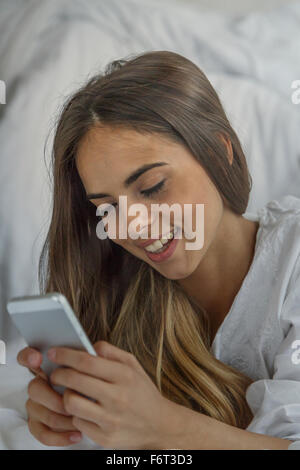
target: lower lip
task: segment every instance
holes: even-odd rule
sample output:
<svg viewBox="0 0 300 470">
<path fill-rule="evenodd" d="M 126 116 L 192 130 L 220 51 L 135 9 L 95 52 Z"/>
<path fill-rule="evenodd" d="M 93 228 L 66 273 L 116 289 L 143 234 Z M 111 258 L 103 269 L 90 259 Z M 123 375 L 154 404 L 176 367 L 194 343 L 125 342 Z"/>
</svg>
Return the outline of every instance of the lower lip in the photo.
<svg viewBox="0 0 300 470">
<path fill-rule="evenodd" d="M 178 238 L 173 238 L 171 242 L 166 249 L 166 250 L 160 253 L 155 254 L 144 250 L 148 257 L 150 259 L 155 262 L 161 262 L 171 257 L 174 252 L 179 241 L 179 239 Z M 174 237 L 175 237 L 176 232 L 175 231 Z"/>
</svg>

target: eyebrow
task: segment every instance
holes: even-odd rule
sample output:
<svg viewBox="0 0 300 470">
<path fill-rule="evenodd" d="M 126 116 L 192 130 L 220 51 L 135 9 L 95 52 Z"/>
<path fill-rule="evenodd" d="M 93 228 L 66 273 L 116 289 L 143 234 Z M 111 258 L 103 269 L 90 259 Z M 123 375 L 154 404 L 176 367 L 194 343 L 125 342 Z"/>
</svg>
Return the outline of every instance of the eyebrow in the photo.
<svg viewBox="0 0 300 470">
<path fill-rule="evenodd" d="M 140 167 L 128 176 L 128 177 L 124 182 L 124 187 L 127 188 L 134 182 L 143 174 L 147 171 L 155 167 L 167 165 L 169 164 L 165 162 L 155 162 L 157 163 L 144 164 L 144 165 Z M 87 200 L 88 199 L 96 199 L 105 197 L 110 196 L 109 194 L 99 193 L 91 193 L 86 195 Z"/>
</svg>

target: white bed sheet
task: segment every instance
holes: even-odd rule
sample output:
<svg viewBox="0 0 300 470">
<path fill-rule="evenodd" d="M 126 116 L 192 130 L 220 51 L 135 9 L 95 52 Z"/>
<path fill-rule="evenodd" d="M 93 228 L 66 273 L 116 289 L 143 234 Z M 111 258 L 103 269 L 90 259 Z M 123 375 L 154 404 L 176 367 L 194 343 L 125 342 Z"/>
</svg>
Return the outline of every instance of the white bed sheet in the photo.
<svg viewBox="0 0 300 470">
<path fill-rule="evenodd" d="M 244 17 L 204 12 L 166 2 L 130 0 L 89 0 L 88 4 L 83 0 L 2 0 L 0 22 L 0 79 L 5 80 L 7 87 L 7 104 L 0 107 L 0 201 L 0 264 L 0 337 L 7 342 L 7 364 L 0 367 L 0 449 L 43 448 L 28 432 L 24 405 L 30 373 L 16 363 L 16 354 L 25 344 L 8 319 L 4 303 L 12 296 L 38 293 L 37 264 L 43 240 L 48 227 L 51 201 L 43 152 L 46 137 L 57 111 L 65 96 L 77 88 L 86 78 L 106 65 L 110 60 L 146 50 L 171 50 L 185 55 L 201 67 L 215 86 L 234 127 L 240 135 L 253 179 L 253 189 L 247 209 L 252 212 L 260 208 L 268 201 L 287 193 L 300 197 L 300 147 L 298 133 L 300 122 L 300 107 L 291 103 L 291 81 L 300 78 L 299 62 L 300 38 L 300 3 L 290 4 L 270 12 L 253 13 Z M 93 444 L 87 440 L 70 448 L 90 448 Z"/>
</svg>

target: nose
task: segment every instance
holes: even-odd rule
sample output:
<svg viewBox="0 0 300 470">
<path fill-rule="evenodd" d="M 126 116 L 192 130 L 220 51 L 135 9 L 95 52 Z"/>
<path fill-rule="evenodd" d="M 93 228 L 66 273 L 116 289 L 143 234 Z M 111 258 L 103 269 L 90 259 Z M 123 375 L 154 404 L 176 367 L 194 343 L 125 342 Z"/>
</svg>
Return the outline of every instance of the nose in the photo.
<svg viewBox="0 0 300 470">
<path fill-rule="evenodd" d="M 141 238 L 145 240 L 145 239 L 150 238 L 151 234 L 151 227 L 154 221 L 154 217 L 151 212 L 150 208 L 143 204 L 141 208 L 133 215 L 128 215 L 128 237 L 133 240 L 136 240 Z"/>
</svg>

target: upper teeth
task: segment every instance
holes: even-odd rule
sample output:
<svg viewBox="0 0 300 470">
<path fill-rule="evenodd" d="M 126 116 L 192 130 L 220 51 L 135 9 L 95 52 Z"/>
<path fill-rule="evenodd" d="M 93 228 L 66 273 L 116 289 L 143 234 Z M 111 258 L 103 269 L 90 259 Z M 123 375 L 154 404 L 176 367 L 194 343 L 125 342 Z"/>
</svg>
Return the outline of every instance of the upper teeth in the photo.
<svg viewBox="0 0 300 470">
<path fill-rule="evenodd" d="M 174 233 L 174 229 L 168 233 L 163 237 L 161 239 L 157 240 L 151 244 L 145 247 L 145 250 L 150 252 L 154 252 L 158 251 L 172 238 L 173 238 Z"/>
</svg>

